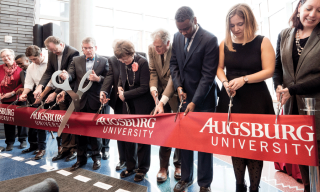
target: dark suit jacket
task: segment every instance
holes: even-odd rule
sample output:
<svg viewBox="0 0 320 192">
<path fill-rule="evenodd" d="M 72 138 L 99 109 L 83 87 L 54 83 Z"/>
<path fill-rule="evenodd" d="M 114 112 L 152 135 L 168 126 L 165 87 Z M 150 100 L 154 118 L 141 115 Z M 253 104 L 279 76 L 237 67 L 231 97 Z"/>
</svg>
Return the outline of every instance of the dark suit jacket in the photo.
<svg viewBox="0 0 320 192">
<path fill-rule="evenodd" d="M 193 102 L 196 106 L 195 111 L 214 111 L 216 106 L 217 94 L 219 89 L 215 81 L 215 79 L 219 58 L 219 48 L 217 38 L 213 35 L 199 26 L 199 28 L 194 38 L 189 51 L 187 55 L 184 54 L 185 38 L 181 33 L 177 32 L 174 36 L 172 50 L 172 54 L 170 62 L 170 70 L 175 90 L 181 86 L 187 94 L 187 100 L 183 107 L 185 108 L 188 103 Z"/>
<path fill-rule="evenodd" d="M 108 66 L 108 61 L 107 59 L 96 54 L 95 57 L 95 61 L 93 67 L 93 69 L 97 76 L 100 76 L 101 79 L 100 82 L 93 82 L 93 83 L 89 90 L 84 93 L 81 99 L 80 104 L 80 109 L 84 108 L 86 103 L 88 102 L 90 107 L 93 111 L 98 111 L 99 108 L 101 104 L 100 103 L 100 90 L 105 77 L 108 71 L 109 65 Z M 86 71 L 86 59 L 85 55 L 81 55 L 83 56 L 74 57 L 69 67 L 68 72 L 70 76 L 69 79 L 70 82 L 75 82 L 75 85 L 73 91 L 77 93 L 78 87 L 83 76 L 85 75 Z M 88 79 L 84 84 L 84 88 L 89 82 Z"/>
<path fill-rule="evenodd" d="M 104 80 L 103 84 L 101 88 L 101 91 L 104 91 L 108 93 L 108 96 L 106 97 L 110 98 L 110 100 L 108 104 L 115 110 L 117 101 L 119 99 L 118 94 L 118 84 L 120 73 L 119 65 L 121 64 L 115 56 L 106 56 L 106 57 L 108 60 L 109 66 L 109 70 Z M 145 57 L 147 55 L 144 53 L 136 52 L 139 54 Z"/>
<path fill-rule="evenodd" d="M 51 52 L 49 52 L 49 54 L 47 68 L 40 81 L 39 84 L 43 85 L 43 87 L 47 87 L 46 86 L 50 80 L 53 73 L 58 70 L 58 64 L 57 55 L 56 55 Z M 74 48 L 70 46 L 66 45 L 65 44 L 65 48 L 63 52 L 61 64 L 61 70 L 67 70 L 71 63 L 73 59 L 73 57 L 78 56 L 79 56 L 79 52 Z M 56 93 L 60 93 L 61 91 L 61 89 L 56 89 L 55 91 Z M 71 84 L 69 85 L 72 87 L 75 85 Z"/>
<path fill-rule="evenodd" d="M 135 114 L 150 114 L 150 113 L 153 109 L 155 105 L 155 104 L 152 97 L 150 93 L 149 87 L 150 73 L 148 63 L 146 59 L 137 53 L 134 57 L 135 62 L 137 62 L 139 66 L 137 71 L 135 73 L 135 77 L 134 86 L 128 88 L 130 89 L 124 92 L 124 96 L 126 100 L 131 100 L 133 103 L 135 110 Z M 118 62 L 120 65 L 120 75 L 119 79 L 118 86 L 124 88 L 127 78 L 126 72 L 125 65 L 124 63 Z"/>
</svg>

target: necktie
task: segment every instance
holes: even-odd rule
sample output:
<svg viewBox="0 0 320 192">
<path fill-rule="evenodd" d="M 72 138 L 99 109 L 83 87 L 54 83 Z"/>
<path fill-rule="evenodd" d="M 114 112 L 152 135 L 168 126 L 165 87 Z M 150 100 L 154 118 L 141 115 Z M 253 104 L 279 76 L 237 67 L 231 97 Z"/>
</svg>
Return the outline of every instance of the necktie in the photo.
<svg viewBox="0 0 320 192">
<path fill-rule="evenodd" d="M 164 54 L 161 55 L 162 67 L 164 66 Z"/>
<path fill-rule="evenodd" d="M 191 38 L 187 38 L 187 41 L 184 47 L 184 52 L 186 57 L 188 52 L 188 51 L 187 47 L 188 48 Z"/>
<path fill-rule="evenodd" d="M 86 61 L 93 61 L 94 59 L 94 57 L 90 58 L 86 58 Z"/>
</svg>

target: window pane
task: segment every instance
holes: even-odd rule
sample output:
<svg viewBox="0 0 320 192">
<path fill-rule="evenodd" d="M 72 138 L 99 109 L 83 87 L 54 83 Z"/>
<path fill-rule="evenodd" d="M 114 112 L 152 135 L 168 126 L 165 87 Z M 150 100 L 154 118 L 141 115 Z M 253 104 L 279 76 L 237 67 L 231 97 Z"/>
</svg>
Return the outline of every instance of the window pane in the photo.
<svg viewBox="0 0 320 192">
<path fill-rule="evenodd" d="M 121 28 L 130 29 L 135 29 L 140 30 L 143 28 L 142 23 L 142 16 L 141 14 L 137 14 L 126 12 L 120 11 L 116 11 L 115 16 L 115 22 L 117 23 L 117 27 Z"/>
<path fill-rule="evenodd" d="M 113 28 L 107 27 L 96 26 L 95 28 L 95 32 L 94 37 L 97 43 L 97 48 L 98 46 L 97 52 L 98 54 L 106 56 L 110 56 L 114 55 L 113 52 L 112 46 L 113 40 Z"/>
<path fill-rule="evenodd" d="M 95 21 L 96 25 L 112 26 L 114 25 L 113 10 L 109 9 L 96 7 L 95 10 L 96 18 L 95 16 L 96 20 Z"/>
<path fill-rule="evenodd" d="M 286 0 L 268 0 L 268 3 L 269 13 L 273 13 L 275 11 L 279 10 L 279 8 L 281 8 L 285 7 Z"/>
<path fill-rule="evenodd" d="M 270 29 L 269 27 L 270 32 L 270 36 L 269 37 L 272 44 L 275 50 L 276 48 L 276 44 L 278 36 L 282 29 L 289 27 L 286 19 L 278 19 L 281 18 L 286 18 L 285 11 L 285 9 L 282 9 L 282 10 L 278 12 L 270 17 L 269 18 L 269 23 Z"/>
<path fill-rule="evenodd" d="M 40 0 L 40 15 L 45 15 L 59 17 L 69 18 L 69 4 L 68 2 L 64 2 L 55 0 Z"/>
<path fill-rule="evenodd" d="M 115 38 L 113 39 L 125 39 L 129 40 L 134 44 L 136 52 L 137 51 L 144 51 L 142 44 L 142 32 L 140 31 L 131 30 L 121 29 L 116 29 L 115 34 Z"/>
<path fill-rule="evenodd" d="M 294 12 L 295 8 L 296 10 L 297 5 L 299 2 L 299 0 L 297 0 L 292 3 L 292 8 L 293 8 L 292 12 Z"/>
<path fill-rule="evenodd" d="M 167 19 L 159 18 L 157 17 L 145 16 L 145 23 L 146 29 L 144 30 L 151 32 L 152 32 L 157 29 L 162 28 L 167 29 L 168 27 L 168 23 Z"/>
<path fill-rule="evenodd" d="M 61 27 L 60 28 L 61 34 L 60 39 L 67 44 L 69 44 L 69 22 L 58 21 L 52 20 L 40 19 L 40 25 L 42 25 L 48 23 L 54 23 Z"/>
</svg>

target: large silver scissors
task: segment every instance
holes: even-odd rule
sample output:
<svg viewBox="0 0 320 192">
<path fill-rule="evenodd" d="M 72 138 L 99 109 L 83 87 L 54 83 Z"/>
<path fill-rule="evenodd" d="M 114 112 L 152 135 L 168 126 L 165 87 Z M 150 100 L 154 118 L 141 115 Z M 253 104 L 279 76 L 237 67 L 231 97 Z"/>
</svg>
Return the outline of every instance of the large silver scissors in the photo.
<svg viewBox="0 0 320 192">
<path fill-rule="evenodd" d="M 182 94 L 181 96 L 181 100 L 180 98 L 181 101 L 176 114 L 174 122 L 176 122 L 177 117 L 181 110 L 183 104 L 184 102 Z M 183 92 L 180 88 L 180 93 L 184 93 Z"/>
<path fill-rule="evenodd" d="M 278 117 L 281 111 L 282 105 L 281 104 L 282 96 L 284 95 L 280 94 L 280 102 L 278 106 L 278 111 L 276 112 L 278 112 L 276 116 L 275 124 L 277 124 Z"/>
<path fill-rule="evenodd" d="M 231 110 L 232 105 L 233 107 L 232 101 L 233 103 L 233 97 L 234 96 L 230 95 L 230 99 L 228 113 L 227 126 L 228 128 L 229 126 L 230 118 Z"/>
<path fill-rule="evenodd" d="M 71 89 L 68 79 L 64 80 L 65 81 L 61 84 L 57 83 L 56 81 L 57 77 L 63 72 L 61 70 L 57 70 L 59 71 L 54 72 L 51 78 L 52 82 L 54 86 L 61 89 L 65 91 L 69 94 L 72 99 L 72 101 L 63 118 L 58 130 L 58 136 L 60 136 L 71 115 L 74 110 L 77 112 L 81 111 L 80 110 L 80 101 L 83 94 L 91 87 L 93 82 L 91 81 L 89 81 L 89 82 L 85 88 L 83 88 L 83 85 L 91 73 L 92 75 L 92 70 L 87 71 L 85 75 L 82 78 L 78 87 L 78 89 L 76 93 Z"/>
</svg>

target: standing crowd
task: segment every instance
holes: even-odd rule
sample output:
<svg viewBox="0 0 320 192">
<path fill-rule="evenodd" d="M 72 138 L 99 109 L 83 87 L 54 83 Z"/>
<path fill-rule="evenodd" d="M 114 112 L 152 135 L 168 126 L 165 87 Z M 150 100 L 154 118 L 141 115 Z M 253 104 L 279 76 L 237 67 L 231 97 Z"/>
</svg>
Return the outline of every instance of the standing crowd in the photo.
<svg viewBox="0 0 320 192">
<path fill-rule="evenodd" d="M 96 113 L 102 104 L 107 104 L 113 108 L 115 114 L 148 114 L 173 113 L 177 112 L 179 103 L 183 101 L 181 111 L 186 115 L 190 112 L 215 112 L 228 113 L 230 97 L 233 101 L 232 113 L 267 114 L 274 114 L 272 99 L 264 80 L 272 77 L 278 100 L 284 107 L 284 114 L 303 114 L 303 98 L 310 97 L 320 100 L 320 24 L 320 0 L 300 0 L 289 22 L 292 27 L 282 30 L 279 35 L 275 52 L 269 39 L 256 33 L 258 26 L 252 11 L 246 4 L 238 4 L 232 7 L 226 17 L 226 36 L 219 46 L 216 36 L 202 28 L 190 7 L 185 6 L 178 9 L 175 16 L 176 25 L 179 32 L 175 33 L 171 44 L 169 34 L 165 29 L 160 29 L 151 34 L 153 42 L 148 48 L 148 61 L 145 53 L 137 52 L 129 40 L 116 40 L 113 46 L 114 56 L 109 57 L 96 54 L 97 48 L 95 39 L 89 36 L 82 41 L 82 55 L 74 48 L 63 43 L 58 37 L 49 36 L 44 43 L 49 52 L 48 56 L 44 56 L 38 46 L 32 45 L 27 48 L 25 55 L 19 55 L 14 58 L 14 51 L 3 48 L 0 52 L 3 63 L 0 67 L 0 91 L 2 104 L 14 104 L 22 106 L 52 108 L 66 110 L 73 100 L 65 91 L 54 87 L 51 81 L 52 74 L 58 70 L 62 71 L 57 80 L 58 82 L 69 81 L 73 91 L 77 92 L 81 80 L 88 71 L 92 70 L 84 85 L 92 81 L 92 85 L 81 97 L 80 112 Z M 87 163 L 88 156 L 93 159 L 93 170 L 100 169 L 102 159 L 109 159 L 109 140 L 105 139 L 62 133 L 61 137 L 57 137 L 58 154 L 51 161 L 63 159 L 67 161 L 76 160 L 70 170 L 75 170 Z M 119 162 L 115 168 L 122 171 L 120 175 L 122 179 L 135 173 L 134 182 L 142 181 L 150 168 L 151 156 L 151 145 L 118 141 Z M 246 168 L 248 168 L 251 192 L 259 191 L 263 161 L 232 156 L 237 192 L 248 191 L 244 178 Z M 175 192 L 185 191 L 193 182 L 194 151 L 182 149 L 175 149 L 173 159 L 175 169 L 174 176 L 178 181 L 174 188 Z M 29 149 L 24 149 L 22 153 L 34 152 L 36 160 L 44 156 L 46 148 L 46 131 L 32 128 L 18 127 L 18 135 L 21 148 L 27 148 L 26 137 L 30 145 Z M 198 152 L 197 181 L 201 192 L 208 192 L 213 178 L 213 157 L 211 153 Z M 158 182 L 166 182 L 169 172 L 169 161 L 172 149 L 168 147 L 159 147 L 160 168 L 156 178 Z M 4 124 L 8 152 L 12 150 L 15 139 L 15 125 Z M 307 166 L 299 165 L 305 190 L 310 192 L 309 170 Z M 317 141 L 320 145 L 320 114 L 316 112 Z M 222 82 L 222 90 L 218 87 L 215 76 Z M 320 102 L 316 102 L 316 108 L 320 108 Z M 109 113 L 107 109 L 103 109 L 103 113 Z"/>
</svg>

